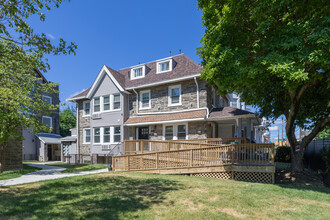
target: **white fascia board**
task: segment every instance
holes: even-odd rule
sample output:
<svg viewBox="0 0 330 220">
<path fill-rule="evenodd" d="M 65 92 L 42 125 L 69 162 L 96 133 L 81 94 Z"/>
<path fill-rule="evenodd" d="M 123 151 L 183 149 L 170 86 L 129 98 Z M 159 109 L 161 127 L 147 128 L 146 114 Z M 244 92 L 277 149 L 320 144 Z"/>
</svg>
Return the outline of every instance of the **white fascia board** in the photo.
<svg viewBox="0 0 330 220">
<path fill-rule="evenodd" d="M 159 85 L 164 84 L 175 82 L 176 82 L 188 79 L 193 79 L 195 77 L 200 77 L 200 73 L 198 74 L 197 74 L 189 76 L 177 78 L 163 81 L 147 84 L 141 85 L 140 86 L 125 88 L 128 90 L 143 88 L 148 87 L 155 86 Z"/>
<path fill-rule="evenodd" d="M 113 76 L 106 66 L 104 64 L 103 66 L 94 82 L 91 88 L 86 96 L 86 98 L 89 98 L 90 100 L 91 95 L 100 82 L 102 77 L 103 77 L 104 73 L 107 73 L 108 77 L 109 76 L 116 86 L 121 92 L 125 92 L 125 91 Z"/>
<path fill-rule="evenodd" d="M 176 123 L 185 122 L 198 121 L 202 121 L 206 119 L 204 118 L 195 118 L 193 119 L 183 119 L 177 120 L 163 121 L 147 122 L 136 123 L 128 124 L 124 124 L 124 126 L 135 126 L 144 125 L 161 124 L 167 124 Z"/>
</svg>

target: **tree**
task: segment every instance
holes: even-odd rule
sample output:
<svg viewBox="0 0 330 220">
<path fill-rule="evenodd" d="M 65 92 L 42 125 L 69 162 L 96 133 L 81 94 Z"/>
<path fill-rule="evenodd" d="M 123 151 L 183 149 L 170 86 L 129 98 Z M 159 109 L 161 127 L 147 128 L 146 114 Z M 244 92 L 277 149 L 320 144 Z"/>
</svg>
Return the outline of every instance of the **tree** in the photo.
<svg viewBox="0 0 330 220">
<path fill-rule="evenodd" d="M 76 127 L 76 122 L 75 109 L 73 108 L 68 107 L 60 111 L 60 133 L 62 137 L 69 136 L 70 134 L 70 129 Z"/>
<path fill-rule="evenodd" d="M 33 15 L 38 15 L 41 21 L 45 21 L 44 9 L 49 10 L 53 7 L 59 7 L 63 0 L 0 0 L 0 102 L 0 156 L 0 173 L 4 170 L 5 166 L 6 148 L 10 137 L 22 139 L 22 129 L 33 128 L 32 132 L 37 132 L 41 130 L 48 131 L 51 129 L 40 123 L 40 116 L 58 108 L 56 105 L 49 104 L 42 99 L 42 94 L 57 93 L 57 84 L 47 82 L 39 77 L 37 73 L 40 70 L 46 72 L 50 67 L 44 55 L 50 54 L 57 55 L 75 53 L 77 46 L 72 43 L 69 45 L 61 38 L 59 45 L 55 45 L 48 39 L 44 33 L 38 34 L 34 32 L 32 27 L 27 22 L 29 17 Z"/>
<path fill-rule="evenodd" d="M 330 139 L 330 126 L 329 126 L 326 128 L 316 136 L 316 139 Z"/>
<path fill-rule="evenodd" d="M 311 140 L 330 123 L 330 99 L 329 58 L 330 32 L 329 1 L 321 0 L 302 1 L 292 0 L 277 1 L 269 0 L 260 1 L 234 0 L 221 1 L 213 0 L 199 0 L 198 6 L 203 12 L 203 24 L 206 28 L 202 41 L 202 47 L 198 49 L 204 68 L 201 76 L 209 83 L 215 85 L 219 88 L 219 93 L 223 94 L 234 91 L 242 94 L 242 99 L 248 104 L 259 107 L 258 113 L 262 116 L 274 120 L 284 114 L 286 120 L 286 134 L 291 145 L 292 163 L 293 172 L 303 171 L 302 157 L 306 147 Z M 304 137 L 299 144 L 294 131 L 297 126 L 311 130 L 310 134 Z M 295 151 L 295 147 L 300 144 L 300 151 Z"/>
</svg>

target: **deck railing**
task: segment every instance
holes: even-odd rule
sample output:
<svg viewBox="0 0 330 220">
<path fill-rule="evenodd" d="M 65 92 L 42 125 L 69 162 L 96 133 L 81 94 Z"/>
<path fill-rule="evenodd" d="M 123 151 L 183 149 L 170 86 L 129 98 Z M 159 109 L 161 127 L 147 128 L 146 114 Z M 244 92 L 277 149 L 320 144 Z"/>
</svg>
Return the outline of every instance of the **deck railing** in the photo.
<svg viewBox="0 0 330 220">
<path fill-rule="evenodd" d="M 126 155 L 113 157 L 112 166 L 113 170 L 118 171 L 160 169 L 181 168 L 196 167 L 219 166 L 232 164 L 253 165 L 274 165 L 274 144 L 249 144 L 227 145 L 217 145 L 204 147 L 204 144 L 199 144 L 200 148 L 187 149 L 171 150 L 157 152 L 136 154 L 132 155 Z M 183 145 L 191 147 L 192 145 Z"/>
<path fill-rule="evenodd" d="M 248 142 L 246 138 L 213 138 L 211 139 L 206 139 L 184 140 L 178 140 L 162 141 L 140 140 L 128 140 L 124 142 L 124 154 L 135 154 L 153 152 L 167 151 L 187 149 L 191 149 L 221 145 L 232 144 L 245 144 Z"/>
</svg>

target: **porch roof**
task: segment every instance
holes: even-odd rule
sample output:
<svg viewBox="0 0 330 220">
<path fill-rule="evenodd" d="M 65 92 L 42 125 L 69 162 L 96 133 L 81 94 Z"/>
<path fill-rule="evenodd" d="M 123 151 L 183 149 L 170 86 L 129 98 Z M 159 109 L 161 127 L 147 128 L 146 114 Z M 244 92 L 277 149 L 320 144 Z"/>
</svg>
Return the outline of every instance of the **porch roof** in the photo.
<svg viewBox="0 0 330 220">
<path fill-rule="evenodd" d="M 175 113 L 159 114 L 144 116 L 140 116 L 132 117 L 128 118 L 125 122 L 125 125 L 128 126 L 154 124 L 173 123 L 180 122 L 184 122 L 200 120 L 204 120 L 206 115 L 206 109 L 201 109 L 203 110 L 198 110 L 182 112 Z"/>
<path fill-rule="evenodd" d="M 61 135 L 46 133 L 40 133 L 36 134 L 36 135 L 40 141 L 41 140 L 43 143 L 48 144 L 61 144 L 61 143 L 60 139 L 63 137 Z"/>
<path fill-rule="evenodd" d="M 257 117 L 255 116 L 257 115 L 251 112 L 233 107 L 224 107 L 220 108 L 216 108 L 211 111 L 209 115 L 208 119 L 213 120 L 224 120 L 232 118 L 253 118 Z"/>
</svg>

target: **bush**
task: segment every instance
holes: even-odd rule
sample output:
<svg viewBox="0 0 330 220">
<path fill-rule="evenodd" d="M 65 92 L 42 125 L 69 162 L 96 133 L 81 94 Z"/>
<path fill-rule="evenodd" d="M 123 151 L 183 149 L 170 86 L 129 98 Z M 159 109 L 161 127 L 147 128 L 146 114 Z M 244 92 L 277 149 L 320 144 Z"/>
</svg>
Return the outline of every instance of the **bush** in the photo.
<svg viewBox="0 0 330 220">
<path fill-rule="evenodd" d="M 291 147 L 287 146 L 279 146 L 281 147 L 276 147 L 275 162 L 281 162 L 290 163 L 291 161 Z"/>
</svg>

